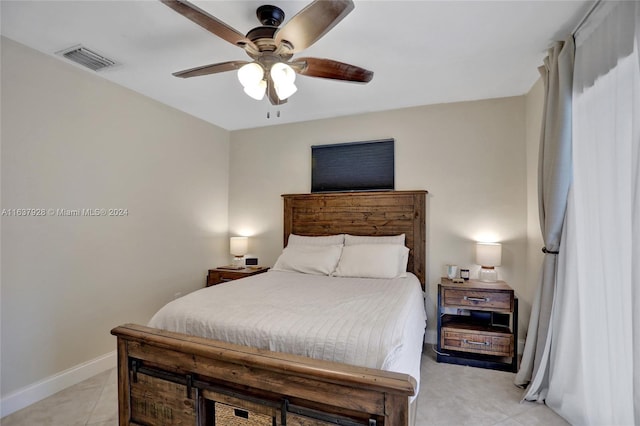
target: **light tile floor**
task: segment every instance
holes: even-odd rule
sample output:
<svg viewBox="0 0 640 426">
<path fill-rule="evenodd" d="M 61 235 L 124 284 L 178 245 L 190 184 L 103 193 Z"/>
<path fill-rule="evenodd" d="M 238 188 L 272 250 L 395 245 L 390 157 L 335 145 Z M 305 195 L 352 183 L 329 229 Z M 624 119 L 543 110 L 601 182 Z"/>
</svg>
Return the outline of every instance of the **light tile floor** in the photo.
<svg viewBox="0 0 640 426">
<path fill-rule="evenodd" d="M 523 391 L 513 385 L 514 374 L 470 367 L 437 363 L 429 345 L 423 354 L 421 388 L 419 396 L 416 426 L 437 425 L 495 425 L 506 426 L 529 425 L 559 426 L 569 424 L 544 405 L 520 401 Z M 0 420 L 1 426 L 89 426 L 117 426 L 117 379 L 115 370 L 109 370 L 71 387 Z"/>
<path fill-rule="evenodd" d="M 115 369 L 111 369 L 57 393 L 47 398 L 1 419 L 0 425 L 5 426 L 83 426 L 87 425 L 96 426 L 118 426 L 117 415 L 117 375 Z"/>
</svg>

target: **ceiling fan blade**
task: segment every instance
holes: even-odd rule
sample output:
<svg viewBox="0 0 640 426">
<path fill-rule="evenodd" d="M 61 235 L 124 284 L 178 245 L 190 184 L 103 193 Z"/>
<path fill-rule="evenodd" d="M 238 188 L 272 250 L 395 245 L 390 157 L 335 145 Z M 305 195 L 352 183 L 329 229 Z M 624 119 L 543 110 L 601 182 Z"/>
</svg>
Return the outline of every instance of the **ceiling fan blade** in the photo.
<svg viewBox="0 0 640 426">
<path fill-rule="evenodd" d="M 177 77 L 186 78 L 219 73 L 238 69 L 249 62 L 245 61 L 229 61 L 227 62 L 219 63 L 201 66 L 181 71 L 176 72 L 172 74 Z"/>
<path fill-rule="evenodd" d="M 238 31 L 199 8 L 185 0 L 180 1 L 174 0 L 160 0 L 161 2 L 205 29 L 230 43 L 243 48 L 247 45 L 256 46 L 251 41 Z"/>
<path fill-rule="evenodd" d="M 314 77 L 341 80 L 356 82 L 366 83 L 372 80 L 374 73 L 363 68 L 329 59 L 313 58 L 300 58 L 290 64 L 299 74 Z"/>
<path fill-rule="evenodd" d="M 315 0 L 293 17 L 282 27 L 277 31 L 275 40 L 278 45 L 284 40 L 293 46 L 293 53 L 298 52 L 307 48 L 313 44 L 343 19 L 349 13 L 354 9 L 354 3 L 350 0 Z"/>
<path fill-rule="evenodd" d="M 272 105 L 279 105 L 287 103 L 287 99 L 279 99 L 279 98 L 275 90 L 275 87 L 273 82 L 270 76 L 267 79 L 267 89 L 266 93 L 269 100 Z"/>
</svg>

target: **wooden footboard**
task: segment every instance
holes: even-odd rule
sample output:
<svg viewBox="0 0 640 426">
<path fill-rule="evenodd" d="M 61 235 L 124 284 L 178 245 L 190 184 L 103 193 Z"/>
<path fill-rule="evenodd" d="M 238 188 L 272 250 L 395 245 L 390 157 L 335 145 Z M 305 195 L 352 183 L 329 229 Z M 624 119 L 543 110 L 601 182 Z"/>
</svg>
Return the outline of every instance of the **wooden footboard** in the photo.
<svg viewBox="0 0 640 426">
<path fill-rule="evenodd" d="M 347 365 L 231 344 L 127 323 L 110 331 L 117 337 L 119 425 L 298 425 L 302 426 L 339 424 L 344 425 L 377 425 L 400 426 L 409 424 L 409 397 L 415 393 L 416 381 L 409 375 Z"/>
</svg>

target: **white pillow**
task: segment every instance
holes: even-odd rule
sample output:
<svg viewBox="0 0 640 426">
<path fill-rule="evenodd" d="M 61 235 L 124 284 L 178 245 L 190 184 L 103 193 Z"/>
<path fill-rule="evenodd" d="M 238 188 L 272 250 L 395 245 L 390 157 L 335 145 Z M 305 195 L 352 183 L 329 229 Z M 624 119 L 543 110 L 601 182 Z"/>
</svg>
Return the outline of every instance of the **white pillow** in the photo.
<svg viewBox="0 0 640 426">
<path fill-rule="evenodd" d="M 343 247 L 340 259 L 333 275 L 341 277 L 382 278 L 393 278 L 406 276 L 406 260 L 408 256 L 409 249 L 402 245 L 394 244 L 360 244 Z"/>
<path fill-rule="evenodd" d="M 295 272 L 318 275 L 329 275 L 333 273 L 340 258 L 343 245 L 320 246 L 308 245 L 294 245 L 285 248 L 271 270 Z"/>
<path fill-rule="evenodd" d="M 405 234 L 401 234 L 393 236 L 358 236 L 347 234 L 344 237 L 344 245 L 347 246 L 361 244 L 398 244 L 404 246 L 405 244 Z"/>
<path fill-rule="evenodd" d="M 403 246 L 405 245 L 405 234 L 401 234 L 392 236 L 354 236 L 356 235 L 345 234 L 345 238 L 344 245 L 346 246 L 366 244 L 395 244 Z M 402 269 L 399 273 L 399 277 L 407 277 L 406 270 L 408 262 L 409 251 L 407 250 L 401 262 L 400 268 Z"/>
<path fill-rule="evenodd" d="M 318 246 L 340 245 L 344 244 L 344 234 L 340 234 L 325 236 L 303 236 L 290 233 L 287 246 L 295 245 Z"/>
</svg>

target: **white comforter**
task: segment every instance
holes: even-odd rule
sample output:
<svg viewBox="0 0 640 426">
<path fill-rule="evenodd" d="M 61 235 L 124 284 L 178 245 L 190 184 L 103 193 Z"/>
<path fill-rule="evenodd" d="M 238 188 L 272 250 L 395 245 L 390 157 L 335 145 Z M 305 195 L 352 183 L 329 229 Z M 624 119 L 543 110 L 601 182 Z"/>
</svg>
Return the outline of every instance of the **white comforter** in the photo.
<svg viewBox="0 0 640 426">
<path fill-rule="evenodd" d="M 170 302 L 154 315 L 148 326 L 249 346 L 349 364 L 410 374 L 419 384 L 421 351 L 426 321 L 422 290 L 416 277 L 409 273 L 407 278 L 385 279 L 362 279 L 330 277 L 286 272 L 270 271 L 262 274 L 202 289 Z"/>
</svg>

